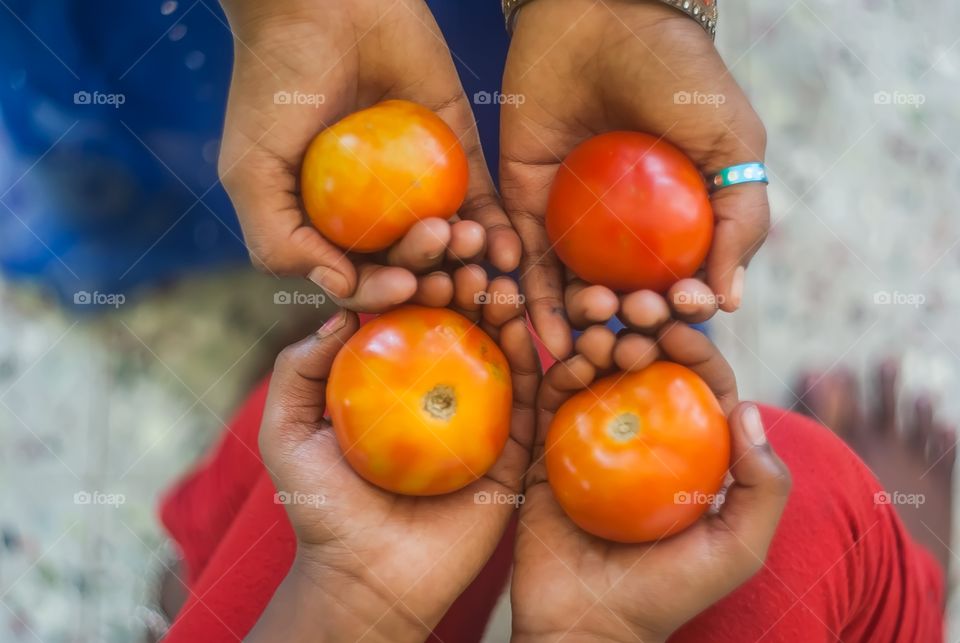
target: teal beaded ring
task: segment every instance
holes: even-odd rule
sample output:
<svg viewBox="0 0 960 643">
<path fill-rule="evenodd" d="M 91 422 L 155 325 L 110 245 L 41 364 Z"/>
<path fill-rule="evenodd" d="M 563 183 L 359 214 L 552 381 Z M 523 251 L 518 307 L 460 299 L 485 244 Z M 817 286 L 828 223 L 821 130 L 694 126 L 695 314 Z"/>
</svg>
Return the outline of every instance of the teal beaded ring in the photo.
<svg viewBox="0 0 960 643">
<path fill-rule="evenodd" d="M 725 168 L 707 178 L 709 189 L 713 192 L 728 187 L 744 183 L 756 182 L 769 183 L 766 169 L 764 163 L 752 162 L 732 166 Z"/>
</svg>

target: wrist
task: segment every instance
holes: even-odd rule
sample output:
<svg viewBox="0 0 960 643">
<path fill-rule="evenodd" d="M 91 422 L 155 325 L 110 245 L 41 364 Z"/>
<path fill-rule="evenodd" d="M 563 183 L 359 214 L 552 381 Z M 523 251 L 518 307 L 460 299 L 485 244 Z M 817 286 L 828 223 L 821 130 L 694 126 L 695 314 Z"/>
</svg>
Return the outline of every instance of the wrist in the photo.
<svg viewBox="0 0 960 643">
<path fill-rule="evenodd" d="M 301 550 L 297 555 L 287 575 L 278 587 L 266 609 L 247 639 L 247 643 L 282 640 L 290 643 L 324 641 L 361 640 L 388 643 L 420 642 L 424 640 L 433 624 L 421 622 L 401 601 L 384 596 L 374 590 L 363 580 L 316 562 Z"/>
</svg>

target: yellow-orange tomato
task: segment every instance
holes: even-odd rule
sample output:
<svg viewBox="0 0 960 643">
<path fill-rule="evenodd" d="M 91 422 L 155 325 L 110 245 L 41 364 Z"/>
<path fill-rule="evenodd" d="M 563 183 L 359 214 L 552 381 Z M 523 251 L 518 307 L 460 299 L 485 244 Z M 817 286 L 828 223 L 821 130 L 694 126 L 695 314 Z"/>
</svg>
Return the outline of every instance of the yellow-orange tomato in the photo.
<svg viewBox="0 0 960 643">
<path fill-rule="evenodd" d="M 302 165 L 301 192 L 304 206 L 313 224 L 324 236 L 345 249 L 360 252 L 371 252 L 385 249 L 403 236 L 418 220 L 434 217 L 446 219 L 456 213 L 466 196 L 468 172 L 466 155 L 455 134 L 444 121 L 427 108 L 408 101 L 389 100 L 349 115 L 316 136 L 308 148 Z"/>
<path fill-rule="evenodd" d="M 450 310 L 407 305 L 382 315 L 365 324 L 344 344 L 334 361 L 327 386 L 327 407 L 340 446 L 348 462 L 366 480 L 386 490 L 409 495 L 436 495 L 460 489 L 486 473 L 499 456 L 508 438 L 512 403 L 511 377 L 508 362 L 495 342 L 471 321 Z"/>
<path fill-rule="evenodd" d="M 729 465 L 730 441 L 727 422 L 717 401 L 705 382 L 686 367 L 668 362 L 656 362 L 642 371 L 608 376 L 570 398 L 559 409 L 550 426 L 546 442 L 546 463 L 549 483 L 566 514 L 585 531 L 610 540 L 627 543 L 651 541 L 677 533 L 697 520 L 718 494 Z"/>
</svg>

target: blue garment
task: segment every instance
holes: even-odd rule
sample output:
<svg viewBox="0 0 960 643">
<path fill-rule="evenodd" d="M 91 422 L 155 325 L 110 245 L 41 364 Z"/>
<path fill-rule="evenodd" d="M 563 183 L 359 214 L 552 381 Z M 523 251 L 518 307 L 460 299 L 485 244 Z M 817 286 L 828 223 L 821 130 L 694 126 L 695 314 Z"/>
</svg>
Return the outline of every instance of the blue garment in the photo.
<svg viewBox="0 0 960 643">
<path fill-rule="evenodd" d="M 233 41 L 220 7 L 214 0 L 153 2 L 54 0 L 5 0 L 9 10 L 0 8 L 0 196 L 0 260 L 0 267 L 7 275 L 40 278 L 71 302 L 77 291 L 127 293 L 139 285 L 226 263 L 247 261 L 240 228 L 227 197 L 217 182 L 216 165 L 231 67 Z M 467 94 L 498 89 L 508 40 L 496 2 L 437 0 L 430 3 L 453 51 Z M 497 156 L 498 107 L 491 104 L 475 105 L 489 163 L 495 168 Z"/>
</svg>

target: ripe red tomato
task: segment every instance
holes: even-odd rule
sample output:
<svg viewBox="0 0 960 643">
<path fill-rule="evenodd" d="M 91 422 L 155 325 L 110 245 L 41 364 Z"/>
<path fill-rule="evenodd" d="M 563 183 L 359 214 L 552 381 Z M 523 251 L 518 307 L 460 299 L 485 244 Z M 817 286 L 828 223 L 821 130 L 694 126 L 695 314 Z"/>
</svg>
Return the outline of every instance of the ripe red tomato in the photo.
<svg viewBox="0 0 960 643">
<path fill-rule="evenodd" d="M 651 541 L 677 533 L 697 521 L 721 488 L 729 464 L 730 442 L 727 422 L 717 400 L 704 381 L 686 367 L 668 362 L 656 362 L 642 371 L 608 376 L 570 398 L 560 407 L 549 428 L 546 443 L 547 478 L 560 505 L 575 524 L 592 534 L 617 542 L 632 543 Z"/>
<path fill-rule="evenodd" d="M 366 480 L 386 490 L 409 495 L 434 495 L 458 490 L 485 474 L 498 458 L 508 438 L 512 403 L 511 377 L 508 362 L 495 342 L 470 320 L 448 309 L 406 306 L 381 315 L 364 325 L 344 344 L 334 361 L 327 385 L 327 406 L 338 442 L 348 462 Z"/>
<path fill-rule="evenodd" d="M 466 195 L 468 173 L 467 158 L 458 138 L 442 119 L 426 108 L 408 101 L 389 100 L 349 115 L 316 136 L 308 148 L 302 165 L 301 192 L 305 208 L 315 227 L 326 237 L 343 248 L 358 252 L 374 252 L 388 247 L 400 238 L 419 220 L 432 217 L 447 219 L 457 212 Z"/>
<path fill-rule="evenodd" d="M 706 258 L 713 236 L 713 215 L 704 180 L 692 162 L 679 150 L 665 141 L 643 133 L 617 131 L 596 136 L 581 143 L 565 159 L 552 185 L 546 212 L 546 232 L 560 260 L 582 279 L 623 292 L 648 289 L 663 293 L 677 280 L 693 276 Z"/>
</svg>

